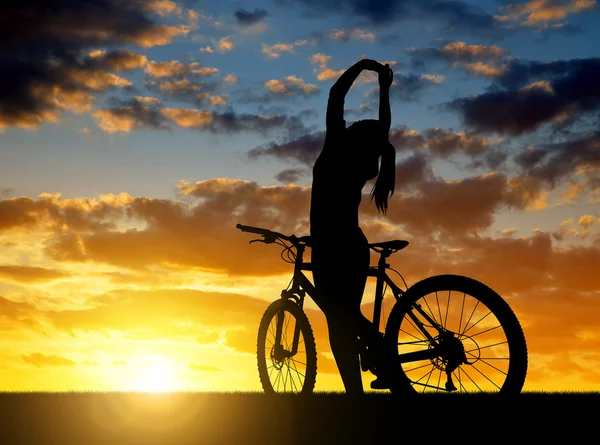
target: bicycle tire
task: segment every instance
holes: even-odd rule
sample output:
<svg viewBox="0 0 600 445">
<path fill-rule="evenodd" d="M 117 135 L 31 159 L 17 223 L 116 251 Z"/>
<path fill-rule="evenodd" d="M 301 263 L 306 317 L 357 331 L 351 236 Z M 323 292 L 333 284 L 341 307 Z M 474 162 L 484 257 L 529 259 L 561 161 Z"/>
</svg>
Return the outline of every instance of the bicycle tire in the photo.
<svg viewBox="0 0 600 445">
<path fill-rule="evenodd" d="M 419 341 L 418 331 L 412 319 L 407 318 L 407 313 L 417 303 L 441 322 L 461 341 L 466 358 L 473 363 L 464 363 L 451 373 L 454 381 L 458 376 L 459 384 L 457 392 L 517 394 L 521 392 L 526 378 L 528 362 L 526 340 L 521 326 L 515 314 L 503 298 L 490 288 L 479 281 L 459 275 L 438 275 L 423 280 L 408 289 L 397 301 L 391 311 L 386 325 L 385 336 L 387 342 L 389 357 L 397 358 L 400 350 L 409 348 L 409 338 L 416 350 L 424 346 L 416 346 Z M 432 388 L 423 385 L 425 381 L 420 381 L 416 379 L 419 362 L 423 371 L 427 372 L 427 361 L 431 362 L 432 371 L 427 378 L 427 384 L 436 368 L 439 373 L 437 385 L 432 384 L 436 392 L 448 389 L 440 387 L 442 373 L 446 373 L 443 361 L 439 357 L 420 361 L 401 364 L 395 367 L 394 372 L 399 372 L 400 380 L 409 380 L 415 393 L 422 392 Z M 451 320 L 453 327 L 459 326 L 456 332 L 449 328 L 448 318 L 449 308 L 458 306 L 452 300 L 452 291 L 459 292 L 459 305 L 462 297 L 462 311 L 457 325 L 455 320 L 460 316 L 453 314 Z M 464 309 L 467 294 L 477 302 L 461 334 L 463 317 L 467 319 Z M 487 314 L 468 328 L 471 319 L 478 319 L 483 310 L 473 317 L 482 302 L 497 321 L 498 326 L 490 328 L 486 327 L 496 322 Z M 500 335 L 499 327 L 507 340 L 503 343 L 497 342 L 494 336 Z M 392 386 L 391 391 L 401 393 L 406 390 L 402 385 Z M 498 381 L 493 381 L 483 374 L 482 370 L 499 377 Z M 432 310 L 429 301 L 437 301 L 439 311 Z M 443 310 L 438 303 L 445 298 L 448 292 L 447 302 Z M 482 357 L 482 350 L 485 355 L 500 354 L 502 356 Z M 490 338 L 490 345 L 484 345 L 485 338 Z M 484 324 L 473 330 L 482 320 L 486 320 Z M 488 381 L 481 378 L 479 374 L 483 375 Z M 482 383 L 478 384 L 473 375 Z M 489 391 L 480 387 L 490 387 Z M 509 357 L 503 357 L 507 352 Z"/>
<path fill-rule="evenodd" d="M 317 366 L 316 346 L 312 328 L 306 315 L 296 303 L 288 300 L 277 300 L 269 305 L 263 315 L 259 326 L 257 342 L 257 353 L 259 377 L 265 394 L 291 393 L 312 394 L 316 380 Z M 293 357 L 282 360 L 274 360 L 271 353 L 273 346 L 268 344 L 268 338 L 271 334 L 273 345 L 275 340 L 275 332 L 277 316 L 283 310 L 284 316 L 288 314 L 296 320 L 296 325 L 300 326 L 299 355 L 301 345 L 304 345 L 305 361 L 294 360 Z M 290 328 L 293 337 L 293 325 L 284 318 L 284 332 L 282 332 L 282 343 L 287 342 Z M 304 376 L 301 387 L 295 384 L 294 378 L 300 379 L 300 375 Z M 298 370 L 297 364 L 303 365 L 304 374 Z M 288 377 L 290 381 L 289 391 L 286 384 Z M 283 382 L 283 388 L 280 387 L 279 377 Z M 273 380 L 273 376 L 276 372 L 278 376 Z M 282 371 L 285 367 L 287 371 Z"/>
</svg>

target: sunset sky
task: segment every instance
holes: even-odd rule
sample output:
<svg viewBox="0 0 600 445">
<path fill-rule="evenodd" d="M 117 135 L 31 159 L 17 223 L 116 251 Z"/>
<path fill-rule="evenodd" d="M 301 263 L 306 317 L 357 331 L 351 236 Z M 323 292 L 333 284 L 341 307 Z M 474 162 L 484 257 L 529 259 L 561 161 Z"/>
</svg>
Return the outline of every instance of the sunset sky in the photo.
<svg viewBox="0 0 600 445">
<path fill-rule="evenodd" d="M 600 19 L 596 0 L 533 0 L 516 3 L 506 0 L 264 0 L 260 1 L 78 0 L 26 0 L 0 5 L 0 386 L 0 390 L 134 390 L 257 391 L 256 336 L 261 315 L 291 279 L 292 267 L 281 260 L 278 246 L 247 243 L 252 237 L 235 229 L 237 223 L 268 228 L 288 234 L 307 235 L 312 166 L 322 146 L 328 90 L 344 70 L 363 57 L 389 64 L 393 68 L 391 141 L 397 150 L 396 188 L 387 217 L 380 216 L 366 194 L 361 205 L 361 225 L 371 242 L 406 238 L 410 246 L 390 259 L 410 285 L 433 274 L 452 273 L 469 276 L 488 284 L 506 299 L 522 323 L 529 349 L 529 370 L 524 390 L 599 390 L 600 380 Z M 330 350 L 324 317 L 310 300 L 305 308 L 316 335 L 319 366 L 315 390 L 343 390 Z M 351 89 L 345 103 L 345 121 L 378 118 L 378 75 L 364 72 Z M 363 303 L 371 304 L 374 285 L 369 282 Z M 388 296 L 383 310 L 389 315 L 392 299 Z"/>
</svg>

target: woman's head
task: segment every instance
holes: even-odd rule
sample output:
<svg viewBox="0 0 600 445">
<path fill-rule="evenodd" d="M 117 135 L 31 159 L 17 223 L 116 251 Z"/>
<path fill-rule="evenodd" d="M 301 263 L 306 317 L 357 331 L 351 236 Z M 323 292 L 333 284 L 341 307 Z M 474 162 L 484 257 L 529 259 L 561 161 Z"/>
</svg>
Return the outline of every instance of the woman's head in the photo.
<svg viewBox="0 0 600 445">
<path fill-rule="evenodd" d="M 388 132 L 378 120 L 363 120 L 353 123 L 347 130 L 347 139 L 351 153 L 360 169 L 361 179 L 367 181 L 378 177 L 371 193 L 371 200 L 375 199 L 376 205 L 379 211 L 386 213 L 388 198 L 394 192 L 395 178 L 395 150 L 388 140 Z M 381 169 L 378 165 L 381 157 Z"/>
</svg>

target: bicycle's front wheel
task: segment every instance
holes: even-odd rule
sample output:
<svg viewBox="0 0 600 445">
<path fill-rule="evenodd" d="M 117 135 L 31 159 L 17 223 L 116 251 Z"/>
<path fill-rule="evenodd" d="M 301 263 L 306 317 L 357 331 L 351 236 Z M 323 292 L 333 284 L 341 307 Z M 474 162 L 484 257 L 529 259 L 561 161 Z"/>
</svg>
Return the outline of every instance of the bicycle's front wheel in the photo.
<svg viewBox="0 0 600 445">
<path fill-rule="evenodd" d="M 405 354 L 421 352 L 421 356 L 412 354 L 410 362 L 400 363 L 396 370 L 408 378 L 416 392 L 454 391 L 462 393 L 491 393 L 518 394 L 524 385 L 527 369 L 527 347 L 523 332 L 517 318 L 507 303 L 494 291 L 480 282 L 466 277 L 454 275 L 441 275 L 428 278 L 414 285 L 397 301 L 390 314 L 386 327 L 386 338 L 393 349 L 397 346 L 397 358 Z M 434 349 L 439 353 L 428 354 Z"/>
<path fill-rule="evenodd" d="M 305 394 L 312 393 L 316 380 L 317 362 L 315 341 L 313 332 L 307 317 L 300 307 L 292 301 L 286 300 L 277 300 L 267 308 L 260 323 L 257 344 L 258 367 L 260 380 L 265 393 L 269 394 L 284 393 L 298 393 Z M 281 338 L 278 345 L 276 341 L 278 321 L 281 327 Z"/>
</svg>

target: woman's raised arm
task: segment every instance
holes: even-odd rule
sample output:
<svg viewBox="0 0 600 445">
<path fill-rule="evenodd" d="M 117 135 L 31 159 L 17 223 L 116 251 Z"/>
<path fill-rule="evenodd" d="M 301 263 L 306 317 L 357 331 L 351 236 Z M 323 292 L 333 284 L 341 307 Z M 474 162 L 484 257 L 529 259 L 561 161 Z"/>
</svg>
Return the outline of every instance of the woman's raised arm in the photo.
<svg viewBox="0 0 600 445">
<path fill-rule="evenodd" d="M 379 121 L 388 133 L 391 126 L 391 115 L 389 95 L 390 88 L 393 80 L 393 72 L 386 63 L 384 68 L 379 73 L 380 96 L 379 105 Z"/>
<path fill-rule="evenodd" d="M 343 124 L 345 96 L 360 73 L 365 69 L 375 71 L 380 73 L 384 67 L 379 63 L 373 60 L 367 59 L 361 59 L 342 74 L 331 88 L 328 101 L 326 120 L 327 129 L 330 129 Z"/>
</svg>

